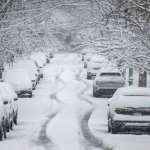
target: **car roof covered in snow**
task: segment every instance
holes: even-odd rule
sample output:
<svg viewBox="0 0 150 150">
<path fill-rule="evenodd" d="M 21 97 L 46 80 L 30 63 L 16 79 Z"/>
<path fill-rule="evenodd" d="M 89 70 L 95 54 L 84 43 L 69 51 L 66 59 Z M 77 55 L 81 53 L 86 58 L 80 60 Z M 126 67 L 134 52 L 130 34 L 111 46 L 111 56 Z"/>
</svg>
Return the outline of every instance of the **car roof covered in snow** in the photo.
<svg viewBox="0 0 150 150">
<path fill-rule="evenodd" d="M 140 87 L 121 87 L 123 88 L 119 88 L 118 91 L 121 95 L 126 96 L 150 96 L 150 88 Z"/>
<path fill-rule="evenodd" d="M 92 54 L 91 61 L 92 62 L 98 63 L 107 62 L 107 58 L 101 55 L 94 54 L 93 56 Z"/>
<path fill-rule="evenodd" d="M 87 69 L 88 67 L 88 69 L 93 68 L 101 68 L 105 65 L 102 63 L 97 63 L 89 62 L 88 65 Z"/>
</svg>

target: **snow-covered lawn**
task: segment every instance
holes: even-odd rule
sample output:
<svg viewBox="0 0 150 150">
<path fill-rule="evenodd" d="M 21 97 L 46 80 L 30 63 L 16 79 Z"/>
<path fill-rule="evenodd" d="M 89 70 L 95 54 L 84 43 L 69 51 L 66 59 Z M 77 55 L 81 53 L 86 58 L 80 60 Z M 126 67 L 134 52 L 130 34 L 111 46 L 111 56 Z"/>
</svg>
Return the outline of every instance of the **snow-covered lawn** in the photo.
<svg viewBox="0 0 150 150">
<path fill-rule="evenodd" d="M 54 58 L 55 59 L 51 59 L 51 63 L 47 65 L 44 69 L 44 78 L 39 82 L 41 83 L 37 86 L 37 90 L 33 92 L 33 98 L 21 98 L 18 100 L 19 106 L 19 125 L 14 127 L 14 130 L 7 134 L 7 138 L 4 142 L 0 142 L 0 150 L 69 150 L 100 150 L 105 148 L 106 150 L 107 146 L 112 147 L 116 150 L 150 150 L 150 140 L 149 135 L 138 135 L 124 134 L 112 135 L 107 133 L 107 99 L 93 98 L 92 95 L 92 88 L 93 80 L 86 80 L 86 69 L 83 68 L 83 62 L 81 62 L 81 57 L 79 57 L 79 54 L 56 54 Z"/>
</svg>

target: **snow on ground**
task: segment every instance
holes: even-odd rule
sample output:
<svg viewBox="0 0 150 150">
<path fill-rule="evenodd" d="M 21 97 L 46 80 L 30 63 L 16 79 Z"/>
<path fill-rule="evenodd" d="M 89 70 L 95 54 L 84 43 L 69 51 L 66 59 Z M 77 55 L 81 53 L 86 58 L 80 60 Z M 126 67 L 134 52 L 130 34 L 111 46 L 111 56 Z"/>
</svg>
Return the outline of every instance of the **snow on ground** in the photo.
<svg viewBox="0 0 150 150">
<path fill-rule="evenodd" d="M 93 80 L 86 80 L 86 69 L 83 68 L 83 61 L 82 63 L 79 54 L 56 54 L 49 64 L 44 68 L 44 78 L 42 79 L 33 94 L 33 98 L 21 98 L 18 100 L 19 106 L 19 122 L 18 126 L 15 126 L 13 131 L 7 134 L 7 138 L 4 142 L 0 142 L 0 150 L 11 150 L 9 149 L 18 150 L 69 150 L 99 150 L 103 149 L 108 150 L 108 147 L 111 147 L 115 150 L 148 150 L 150 146 L 150 140 L 149 135 L 138 135 L 124 134 L 112 135 L 107 132 L 107 98 L 92 98 L 92 88 Z"/>
</svg>

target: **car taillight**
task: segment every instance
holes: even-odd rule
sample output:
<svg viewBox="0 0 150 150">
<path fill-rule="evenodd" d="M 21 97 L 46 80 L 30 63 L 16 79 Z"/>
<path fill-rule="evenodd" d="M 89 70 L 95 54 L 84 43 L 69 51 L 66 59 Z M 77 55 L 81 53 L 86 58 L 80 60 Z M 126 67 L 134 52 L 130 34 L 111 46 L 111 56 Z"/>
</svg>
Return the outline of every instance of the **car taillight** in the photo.
<svg viewBox="0 0 150 150">
<path fill-rule="evenodd" d="M 99 92 L 100 91 L 96 91 L 97 95 Z"/>
<path fill-rule="evenodd" d="M 117 114 L 123 114 L 127 113 L 127 110 L 123 108 L 116 108 L 115 111 Z"/>
<path fill-rule="evenodd" d="M 90 75 L 90 72 L 88 72 L 88 75 Z"/>
</svg>

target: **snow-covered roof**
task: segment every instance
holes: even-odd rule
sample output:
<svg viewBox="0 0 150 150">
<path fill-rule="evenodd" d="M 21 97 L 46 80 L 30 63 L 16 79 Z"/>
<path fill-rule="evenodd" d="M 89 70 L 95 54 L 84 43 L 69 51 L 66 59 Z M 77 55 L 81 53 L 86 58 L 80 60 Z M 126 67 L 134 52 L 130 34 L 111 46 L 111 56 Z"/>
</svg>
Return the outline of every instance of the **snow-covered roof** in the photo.
<svg viewBox="0 0 150 150">
<path fill-rule="evenodd" d="M 110 73 L 108 72 L 113 73 L 111 72 L 116 73 L 120 73 L 119 69 L 118 68 L 110 67 L 105 67 L 101 69 L 100 69 L 98 73 L 103 73 L 101 72 Z"/>
<path fill-rule="evenodd" d="M 120 90 L 118 92 L 122 93 L 121 94 L 121 95 L 126 96 L 150 96 L 150 88 L 140 87 L 123 87 L 117 90 Z"/>
<path fill-rule="evenodd" d="M 104 64 L 102 63 L 97 63 L 89 62 L 88 65 L 88 69 L 93 68 L 102 68 Z"/>
</svg>

